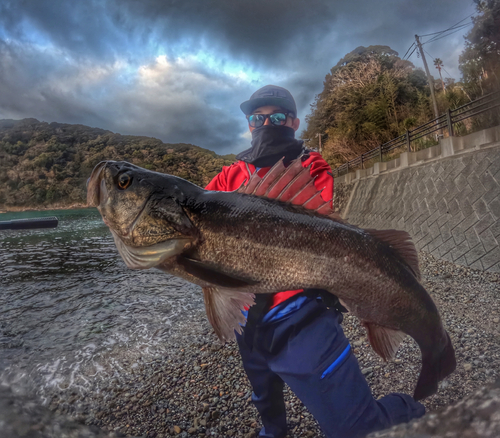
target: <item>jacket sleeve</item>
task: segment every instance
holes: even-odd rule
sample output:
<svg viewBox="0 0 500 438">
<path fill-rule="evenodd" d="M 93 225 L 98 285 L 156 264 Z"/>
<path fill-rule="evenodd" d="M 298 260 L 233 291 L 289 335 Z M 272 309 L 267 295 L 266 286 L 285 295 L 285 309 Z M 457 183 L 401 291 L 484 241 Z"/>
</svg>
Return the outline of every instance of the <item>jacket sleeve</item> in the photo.
<svg viewBox="0 0 500 438">
<path fill-rule="evenodd" d="M 331 201 L 333 197 L 334 184 L 334 180 L 331 168 L 327 162 L 323 159 L 319 153 L 315 152 L 310 152 L 308 158 L 302 162 L 303 167 L 311 166 L 310 173 L 312 177 L 316 177 L 315 181 L 315 185 L 318 190 L 323 190 L 321 194 L 324 201 Z"/>
<path fill-rule="evenodd" d="M 221 172 L 215 176 L 212 180 L 205 188 L 206 190 L 219 191 L 228 191 L 227 186 L 227 176 L 229 168 L 229 166 L 224 166 Z"/>
</svg>

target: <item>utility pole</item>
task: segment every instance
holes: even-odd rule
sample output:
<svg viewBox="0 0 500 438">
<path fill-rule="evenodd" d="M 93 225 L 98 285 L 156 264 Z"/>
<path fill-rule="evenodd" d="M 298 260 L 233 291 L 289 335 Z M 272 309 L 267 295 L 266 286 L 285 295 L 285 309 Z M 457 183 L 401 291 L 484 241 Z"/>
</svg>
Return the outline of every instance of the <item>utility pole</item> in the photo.
<svg viewBox="0 0 500 438">
<path fill-rule="evenodd" d="M 434 84 L 432 76 L 430 74 L 424 53 L 423 49 L 420 42 L 419 37 L 418 35 L 415 35 L 417 46 L 418 48 L 423 61 L 430 88 L 434 111 L 435 118 L 438 118 L 439 116 L 436 99 L 435 96 L 434 88 Z"/>
</svg>

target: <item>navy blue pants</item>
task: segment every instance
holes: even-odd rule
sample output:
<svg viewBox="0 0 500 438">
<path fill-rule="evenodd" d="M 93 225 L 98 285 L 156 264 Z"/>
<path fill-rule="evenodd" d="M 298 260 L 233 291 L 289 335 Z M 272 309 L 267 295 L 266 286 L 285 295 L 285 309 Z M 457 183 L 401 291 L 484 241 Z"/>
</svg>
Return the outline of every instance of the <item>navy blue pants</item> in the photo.
<svg viewBox="0 0 500 438">
<path fill-rule="evenodd" d="M 285 311 L 274 312 L 274 318 L 264 318 L 255 325 L 255 332 L 250 341 L 242 336 L 237 335 L 244 368 L 253 388 L 252 399 L 261 416 L 264 427 L 258 436 L 273 438 L 283 438 L 287 432 L 283 387 L 285 382 L 313 415 L 328 438 L 357 438 L 378 430 L 422 416 L 425 412 L 425 407 L 406 394 L 393 393 L 375 401 L 340 325 L 341 315 L 335 308 L 327 308 L 319 298 L 300 296 L 292 298 L 291 308 L 287 301 Z M 292 303 L 298 298 L 298 304 Z"/>
</svg>

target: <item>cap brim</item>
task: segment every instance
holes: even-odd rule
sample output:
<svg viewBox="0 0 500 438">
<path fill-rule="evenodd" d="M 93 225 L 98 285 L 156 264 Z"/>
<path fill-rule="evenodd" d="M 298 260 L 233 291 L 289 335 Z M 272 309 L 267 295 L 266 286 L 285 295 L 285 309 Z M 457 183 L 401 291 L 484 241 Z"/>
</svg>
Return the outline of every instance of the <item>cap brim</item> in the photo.
<svg viewBox="0 0 500 438">
<path fill-rule="evenodd" d="M 289 101 L 281 98 L 271 97 L 265 97 L 263 98 L 257 98 L 246 101 L 241 104 L 240 107 L 244 114 L 249 115 L 256 109 L 260 107 L 270 105 L 274 106 L 278 106 L 295 114 L 296 116 L 296 109 L 291 106 Z"/>
</svg>

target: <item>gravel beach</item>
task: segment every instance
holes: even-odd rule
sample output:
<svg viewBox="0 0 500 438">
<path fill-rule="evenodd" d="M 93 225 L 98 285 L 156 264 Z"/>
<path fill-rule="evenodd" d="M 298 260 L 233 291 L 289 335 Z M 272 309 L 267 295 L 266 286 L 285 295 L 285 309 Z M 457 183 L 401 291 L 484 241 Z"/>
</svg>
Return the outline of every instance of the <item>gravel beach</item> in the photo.
<svg viewBox="0 0 500 438">
<path fill-rule="evenodd" d="M 122 370 L 109 379 L 97 379 L 91 389 L 84 392 L 60 391 L 51 395 L 43 414 L 29 416 L 29 411 L 13 402 L 1 405 L 4 416 L 0 418 L 0 436 L 31 436 L 35 437 L 76 436 L 189 437 L 193 436 L 228 437 L 256 437 L 261 426 L 258 414 L 250 400 L 251 389 L 241 365 L 241 361 L 236 344 L 221 345 L 207 321 L 203 318 L 182 344 L 174 345 L 167 355 L 148 361 L 139 359 L 134 363 L 123 362 Z M 456 372 L 440 384 L 439 393 L 423 401 L 429 413 L 420 423 L 437 418 L 436 413 L 468 396 L 485 403 L 490 393 L 499 398 L 497 389 L 479 389 L 491 386 L 500 376 L 500 275 L 474 270 L 436 259 L 425 253 L 419 253 L 424 285 L 436 302 L 456 350 L 458 364 Z M 392 392 L 403 392 L 412 394 L 420 368 L 420 351 L 415 342 L 407 336 L 393 361 L 385 363 L 369 347 L 365 332 L 355 317 L 346 314 L 343 327 L 376 398 Z M 314 419 L 290 390 L 286 390 L 286 403 L 288 411 L 289 437 L 323 437 Z M 472 432 L 467 437 L 487 437 L 500 436 L 500 431 L 485 426 L 491 416 L 500 415 L 500 403 L 490 402 L 487 412 L 490 416 L 485 421 L 484 410 L 475 409 L 473 403 L 453 411 L 448 408 L 448 416 L 462 416 Z M 69 418 L 68 424 L 81 424 L 81 435 L 64 435 L 60 427 L 57 435 L 52 432 L 57 418 Z M 434 436 L 427 430 L 417 435 L 418 427 L 412 425 L 414 435 L 402 426 L 392 435 L 372 434 L 377 437 Z M 11 422 L 24 414 L 24 426 L 30 434 L 19 434 Z M 476 413 L 481 416 L 482 422 L 474 422 Z M 15 410 L 15 415 L 4 414 L 10 409 Z"/>
</svg>

